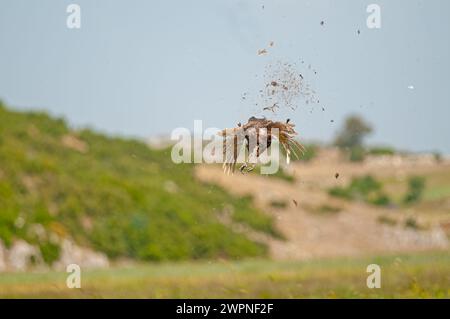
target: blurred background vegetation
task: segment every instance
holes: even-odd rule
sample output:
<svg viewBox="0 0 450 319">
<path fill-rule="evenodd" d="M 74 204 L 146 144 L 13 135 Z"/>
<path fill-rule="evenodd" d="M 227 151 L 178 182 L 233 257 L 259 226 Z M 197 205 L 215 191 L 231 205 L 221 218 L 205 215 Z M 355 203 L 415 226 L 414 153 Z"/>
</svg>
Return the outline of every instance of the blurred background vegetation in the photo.
<svg viewBox="0 0 450 319">
<path fill-rule="evenodd" d="M 251 205 L 250 200 L 233 197 L 218 186 L 204 184 L 194 179 L 192 165 L 175 165 L 170 159 L 170 149 L 152 150 L 145 143 L 133 140 L 103 136 L 88 129 L 77 131 L 70 130 L 62 119 L 53 119 L 44 113 L 28 112 L 23 113 L 11 111 L 0 105 L 0 212 L 0 239 L 9 247 L 14 239 L 20 238 L 30 243 L 38 245 L 45 261 L 50 264 L 59 258 L 58 237 L 71 237 L 78 243 L 106 253 L 110 258 L 127 257 L 145 260 L 175 260 L 225 257 L 264 256 L 267 249 L 263 245 L 253 242 L 243 235 L 236 233 L 217 221 L 216 216 L 225 210 L 233 210 L 232 217 L 252 228 L 270 235 L 276 234 L 271 217 L 262 213 Z M 45 227 L 45 234 L 42 238 L 33 231 L 33 224 Z"/>
<path fill-rule="evenodd" d="M 149 147 L 144 141 L 103 135 L 90 129 L 71 129 L 65 121 L 42 112 L 16 112 L 0 102 L 0 243 L 8 252 L 19 239 L 37 248 L 46 267 L 44 273 L 35 273 L 33 266 L 38 260 L 31 260 L 26 273 L 0 273 L 0 297 L 56 297 L 297 297 L 448 297 L 449 254 L 430 244 L 427 253 L 379 257 L 371 251 L 372 257 L 333 258 L 346 253 L 335 253 L 346 244 L 340 244 L 340 239 L 348 236 L 348 229 L 334 222 L 335 218 L 347 217 L 350 225 L 359 225 L 359 219 L 374 216 L 376 224 L 370 224 L 376 236 L 388 229 L 394 234 L 399 231 L 428 232 L 438 223 L 448 237 L 450 233 L 447 202 L 450 197 L 450 172 L 440 154 L 432 154 L 432 166 L 405 174 L 381 174 L 367 163 L 395 159 L 406 154 L 385 146 L 368 147 L 363 140 L 374 129 L 359 116 L 351 115 L 339 131 L 333 144 L 304 143 L 307 151 L 290 165 L 283 165 L 275 175 L 260 176 L 260 166 L 246 176 L 225 177 L 218 166 L 211 165 L 212 179 L 202 177 L 196 165 L 171 163 L 169 146 L 158 149 Z M 83 290 L 71 291 L 63 289 L 62 273 L 53 267 L 62 258 L 64 238 L 105 255 L 112 264 L 112 269 L 87 270 Z M 321 239 L 314 232 L 322 227 L 336 234 L 330 249 L 314 261 L 305 261 L 303 255 L 304 237 Z M 368 292 L 365 287 L 365 263 L 380 262 L 390 271 L 388 289 L 381 292 Z M 210 295 L 212 286 L 221 286 L 220 290 Z M 419 234 L 409 241 L 428 239 Z M 312 251 L 322 251 L 318 245 Z M 400 232 L 398 236 L 413 235 Z M 312 223 L 305 229 L 303 223 Z"/>
</svg>

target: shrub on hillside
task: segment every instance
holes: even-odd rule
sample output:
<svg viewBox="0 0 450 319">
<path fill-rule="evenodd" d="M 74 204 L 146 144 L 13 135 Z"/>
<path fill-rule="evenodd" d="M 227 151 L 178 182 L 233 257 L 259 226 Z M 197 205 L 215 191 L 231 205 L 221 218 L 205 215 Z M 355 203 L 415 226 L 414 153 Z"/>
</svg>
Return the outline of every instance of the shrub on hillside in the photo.
<svg viewBox="0 0 450 319">
<path fill-rule="evenodd" d="M 272 235 L 276 233 L 272 217 L 261 212 L 252 205 L 251 201 L 233 196 L 221 188 L 199 182 L 195 178 L 193 165 L 175 164 L 170 160 L 170 149 L 152 150 L 145 143 L 132 139 L 108 137 L 86 129 L 73 133 L 62 120 L 56 120 L 43 113 L 27 112 L 16 112 L 0 107 L 0 195 L 0 238 L 7 246 L 19 238 L 39 247 L 45 261 L 51 264 L 59 255 L 59 247 L 32 236 L 31 225 L 40 224 L 45 230 L 45 236 L 56 233 L 61 237 L 69 237 L 82 246 L 87 246 L 105 253 L 110 257 L 125 257 L 149 260 L 170 260 L 226 257 L 233 258 L 264 256 L 267 252 L 267 247 L 251 240 L 244 234 L 240 234 L 221 222 L 218 217 L 226 204 L 234 207 L 233 217 L 253 229 Z M 63 138 L 66 134 L 72 134 L 87 146 L 85 152 L 64 146 Z M 168 188 L 167 184 L 176 186 Z"/>
<path fill-rule="evenodd" d="M 384 155 L 393 155 L 397 152 L 393 148 L 385 146 L 386 147 L 373 147 L 368 150 L 368 154 L 377 156 Z"/>
<path fill-rule="evenodd" d="M 351 147 L 349 151 L 349 160 L 352 162 L 363 162 L 366 156 L 366 150 L 361 146 L 353 146 L 355 147 Z"/>
<path fill-rule="evenodd" d="M 403 200 L 404 204 L 409 204 L 417 202 L 422 198 L 423 192 L 425 188 L 425 178 L 420 176 L 413 176 L 409 179 L 408 184 L 408 190 Z"/>
<path fill-rule="evenodd" d="M 391 202 L 390 198 L 382 191 L 382 184 L 370 175 L 359 177 L 354 177 L 349 185 L 345 187 L 334 187 L 329 189 L 328 193 L 333 196 L 343 198 L 349 200 L 361 200 L 375 205 L 384 206 L 388 206 Z"/>
</svg>

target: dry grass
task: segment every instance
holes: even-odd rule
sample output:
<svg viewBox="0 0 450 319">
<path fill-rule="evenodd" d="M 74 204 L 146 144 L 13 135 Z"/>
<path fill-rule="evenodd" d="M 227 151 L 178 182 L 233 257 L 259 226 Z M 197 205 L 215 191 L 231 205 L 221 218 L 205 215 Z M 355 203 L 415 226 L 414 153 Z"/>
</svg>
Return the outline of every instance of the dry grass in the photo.
<svg viewBox="0 0 450 319">
<path fill-rule="evenodd" d="M 366 254 L 383 254 L 387 253 L 430 250 L 449 247 L 445 234 L 450 235 L 450 195 L 445 192 L 450 183 L 450 163 L 437 163 L 432 165 L 408 163 L 398 167 L 389 164 L 349 163 L 322 153 L 317 159 L 307 163 L 294 163 L 289 167 L 296 180 L 292 183 L 272 178 L 265 178 L 256 174 L 227 176 L 214 167 L 199 166 L 196 171 L 196 176 L 201 180 L 219 185 L 228 191 L 239 196 L 250 195 L 258 207 L 274 217 L 276 227 L 284 237 L 284 241 L 273 239 L 268 243 L 271 257 L 275 259 L 301 259 L 344 256 L 360 256 Z M 334 186 L 346 187 L 353 177 L 371 175 L 382 184 L 383 189 L 395 204 L 384 207 L 355 200 L 347 200 L 330 196 L 327 191 Z M 402 200 L 407 190 L 409 177 L 414 175 L 423 176 L 427 179 L 423 199 L 412 205 L 405 205 Z M 391 224 L 380 222 L 380 216 L 387 216 L 395 222 Z M 273 207 L 273 202 L 287 203 L 286 207 Z M 412 219 L 417 224 L 417 228 L 407 227 Z"/>
<path fill-rule="evenodd" d="M 65 284 L 66 274 L 62 272 L 34 273 L 8 273 L 0 274 L 0 298 L 7 298 L 184 298 L 367 298 L 450 298 L 450 255 L 447 251 L 422 254 L 377 257 L 325 259 L 309 261 L 286 261 L 250 260 L 238 262 L 199 262 L 141 265 L 103 270 L 94 270 L 82 272 L 82 289 L 68 289 Z M 381 266 L 381 289 L 369 289 L 366 285 L 366 266 L 374 262 Z"/>
</svg>

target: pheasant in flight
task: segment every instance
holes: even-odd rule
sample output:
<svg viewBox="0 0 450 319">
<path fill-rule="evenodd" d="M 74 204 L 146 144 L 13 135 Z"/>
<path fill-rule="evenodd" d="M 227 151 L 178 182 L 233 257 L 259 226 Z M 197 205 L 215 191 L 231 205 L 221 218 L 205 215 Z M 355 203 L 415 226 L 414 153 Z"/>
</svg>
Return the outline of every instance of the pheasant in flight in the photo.
<svg viewBox="0 0 450 319">
<path fill-rule="evenodd" d="M 286 152 L 286 159 L 289 164 L 291 153 L 299 158 L 296 150 L 304 154 L 305 148 L 294 138 L 297 134 L 292 123 L 287 119 L 285 123 L 276 121 L 272 121 L 264 118 L 251 117 L 246 124 L 242 125 L 238 122 L 238 127 L 223 130 L 218 133 L 223 137 L 223 153 L 224 157 L 223 168 L 225 173 L 234 173 L 239 154 L 244 144 L 248 155 L 240 169 L 241 172 L 253 170 L 256 164 L 256 159 L 268 149 L 272 144 L 273 139 L 278 140 L 280 144 Z"/>
</svg>

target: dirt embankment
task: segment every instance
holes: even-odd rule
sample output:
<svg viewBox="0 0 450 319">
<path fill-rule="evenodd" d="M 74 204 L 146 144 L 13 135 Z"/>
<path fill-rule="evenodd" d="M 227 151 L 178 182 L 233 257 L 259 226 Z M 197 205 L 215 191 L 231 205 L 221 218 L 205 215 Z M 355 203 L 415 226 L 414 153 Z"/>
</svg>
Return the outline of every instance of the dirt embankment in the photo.
<svg viewBox="0 0 450 319">
<path fill-rule="evenodd" d="M 401 224 L 393 226 L 379 222 L 380 216 L 387 214 L 397 214 L 396 210 L 382 208 L 359 202 L 346 201 L 330 197 L 325 190 L 332 185 L 345 185 L 353 176 L 369 173 L 378 176 L 415 173 L 420 169 L 424 174 L 437 169 L 450 169 L 450 165 L 437 167 L 420 161 L 410 165 L 406 162 L 395 165 L 389 162 L 367 162 L 363 164 L 353 164 L 340 161 L 331 155 L 309 164 L 295 163 L 290 166 L 291 174 L 295 176 L 295 183 L 290 183 L 276 178 L 250 174 L 245 175 L 237 174 L 230 176 L 224 174 L 219 167 L 208 165 L 197 166 L 196 175 L 200 180 L 220 185 L 236 195 L 252 195 L 257 206 L 275 217 L 277 229 L 287 238 L 283 241 L 249 233 L 249 237 L 265 242 L 269 246 L 271 256 L 275 259 L 305 259 L 317 257 L 350 256 L 396 252 L 417 251 L 435 249 L 449 249 L 449 243 L 445 232 L 437 225 L 424 230 L 408 228 Z M 286 207 L 274 207 L 273 202 L 286 202 Z M 245 229 L 237 227 L 238 231 L 245 232 Z"/>
</svg>

